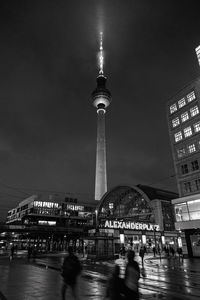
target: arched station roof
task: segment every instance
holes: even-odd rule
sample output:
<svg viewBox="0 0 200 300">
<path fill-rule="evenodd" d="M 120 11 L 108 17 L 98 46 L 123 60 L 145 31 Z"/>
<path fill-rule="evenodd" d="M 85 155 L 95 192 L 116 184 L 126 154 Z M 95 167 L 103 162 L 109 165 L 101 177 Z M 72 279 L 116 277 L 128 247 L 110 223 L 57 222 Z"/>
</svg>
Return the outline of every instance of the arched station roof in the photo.
<svg viewBox="0 0 200 300">
<path fill-rule="evenodd" d="M 147 194 L 142 191 L 138 186 L 127 186 L 117 186 L 112 189 L 105 194 L 102 198 L 97 208 L 97 215 L 98 219 L 110 218 L 111 219 L 130 219 L 135 221 L 146 222 L 154 222 L 155 220 L 153 209 L 151 206 L 151 201 L 147 195 Z"/>
</svg>

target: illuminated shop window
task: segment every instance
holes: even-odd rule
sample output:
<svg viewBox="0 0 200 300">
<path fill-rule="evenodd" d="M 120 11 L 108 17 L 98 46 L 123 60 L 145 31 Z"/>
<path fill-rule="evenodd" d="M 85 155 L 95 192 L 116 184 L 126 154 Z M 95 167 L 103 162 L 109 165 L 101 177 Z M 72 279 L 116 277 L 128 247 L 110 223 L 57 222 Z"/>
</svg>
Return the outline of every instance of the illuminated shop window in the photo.
<svg viewBox="0 0 200 300">
<path fill-rule="evenodd" d="M 175 112 L 176 110 L 177 112 L 177 106 L 178 105 L 174 104 L 170 106 L 170 112 L 171 114 Z"/>
<path fill-rule="evenodd" d="M 193 91 L 187 95 L 187 99 L 189 103 L 190 102 L 193 101 L 196 97 L 194 91 Z"/>
<path fill-rule="evenodd" d="M 174 135 L 175 139 L 175 142 L 177 142 L 181 140 L 182 140 L 182 132 L 180 132 L 182 131 L 178 132 Z"/>
<path fill-rule="evenodd" d="M 192 134 L 192 130 L 190 126 L 188 128 L 187 126 L 184 130 L 184 136 L 187 137 L 191 136 Z"/>
<path fill-rule="evenodd" d="M 191 162 L 192 170 L 193 171 L 198 170 L 199 169 L 199 165 L 197 160 Z"/>
<path fill-rule="evenodd" d="M 182 174 L 185 174 L 189 172 L 188 169 L 188 168 L 187 164 L 185 164 L 181 166 L 181 170 Z"/>
<path fill-rule="evenodd" d="M 189 220 L 189 214 L 186 202 L 185 202 L 183 203 L 182 203 L 175 205 L 175 212 L 176 222 L 187 221 Z"/>
<path fill-rule="evenodd" d="M 180 123 L 178 116 L 177 118 L 173 119 L 172 122 L 172 126 L 175 127 L 179 125 Z"/>
<path fill-rule="evenodd" d="M 181 121 L 184 122 L 188 120 L 189 119 L 189 115 L 188 112 L 184 112 L 186 113 L 181 114 Z"/>
<path fill-rule="evenodd" d="M 188 152 L 191 153 L 195 152 L 196 150 L 195 144 L 190 144 L 192 145 L 188 145 Z"/>
<path fill-rule="evenodd" d="M 198 122 L 193 125 L 194 126 L 194 130 L 195 132 L 199 132 L 200 130 L 200 122 Z"/>
<path fill-rule="evenodd" d="M 183 157 L 186 153 L 185 149 L 183 148 L 179 149 L 177 149 L 177 154 L 178 158 L 179 158 Z"/>
<path fill-rule="evenodd" d="M 190 113 L 192 117 L 198 114 L 199 114 L 199 110 L 198 106 L 194 106 L 194 107 L 190 109 Z"/>
<path fill-rule="evenodd" d="M 189 201 L 188 200 L 187 205 L 188 207 L 190 220 L 199 220 L 200 218 L 200 199 L 195 200 Z"/>
<path fill-rule="evenodd" d="M 191 186 L 191 182 L 185 182 L 184 185 L 184 189 L 186 193 L 187 191 L 187 193 L 192 191 Z"/>
<path fill-rule="evenodd" d="M 178 101 L 178 104 L 179 108 L 180 108 L 186 105 L 186 103 L 185 98 L 182 98 L 182 99 Z"/>
</svg>

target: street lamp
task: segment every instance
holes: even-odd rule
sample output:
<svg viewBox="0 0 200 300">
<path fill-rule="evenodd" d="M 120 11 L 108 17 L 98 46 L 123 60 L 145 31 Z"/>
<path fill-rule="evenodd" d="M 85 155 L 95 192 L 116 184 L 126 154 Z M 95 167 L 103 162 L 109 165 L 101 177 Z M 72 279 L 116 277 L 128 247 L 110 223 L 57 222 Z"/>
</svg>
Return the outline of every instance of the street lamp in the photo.
<svg viewBox="0 0 200 300">
<path fill-rule="evenodd" d="M 95 225 L 96 231 L 98 227 L 98 223 L 96 222 L 98 222 L 97 218 L 97 214 L 98 212 L 96 208 L 95 213 Z"/>
</svg>

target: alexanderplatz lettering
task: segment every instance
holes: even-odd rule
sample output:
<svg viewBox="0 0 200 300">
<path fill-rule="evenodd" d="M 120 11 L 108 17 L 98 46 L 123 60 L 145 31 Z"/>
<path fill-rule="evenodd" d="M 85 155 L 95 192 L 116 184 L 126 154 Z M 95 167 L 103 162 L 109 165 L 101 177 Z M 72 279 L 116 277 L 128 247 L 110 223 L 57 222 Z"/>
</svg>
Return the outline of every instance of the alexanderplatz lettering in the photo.
<svg viewBox="0 0 200 300">
<path fill-rule="evenodd" d="M 153 224 L 140 223 L 136 222 L 124 221 L 116 221 L 106 220 L 105 223 L 104 227 L 106 228 L 123 229 L 141 230 L 154 231 L 159 231 L 159 225 Z"/>
</svg>

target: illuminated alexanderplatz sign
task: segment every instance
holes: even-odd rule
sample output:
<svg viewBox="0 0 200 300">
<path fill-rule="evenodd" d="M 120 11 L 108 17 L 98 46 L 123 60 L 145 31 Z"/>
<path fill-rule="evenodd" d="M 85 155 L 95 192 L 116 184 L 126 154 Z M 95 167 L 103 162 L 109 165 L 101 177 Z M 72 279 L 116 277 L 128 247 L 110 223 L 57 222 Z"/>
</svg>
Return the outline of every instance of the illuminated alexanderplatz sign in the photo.
<svg viewBox="0 0 200 300">
<path fill-rule="evenodd" d="M 118 221 L 106 220 L 104 226 L 104 228 L 120 229 L 124 229 L 141 230 L 154 231 L 159 231 L 160 229 L 159 225 L 153 224 L 143 223 L 127 221 Z"/>
</svg>

